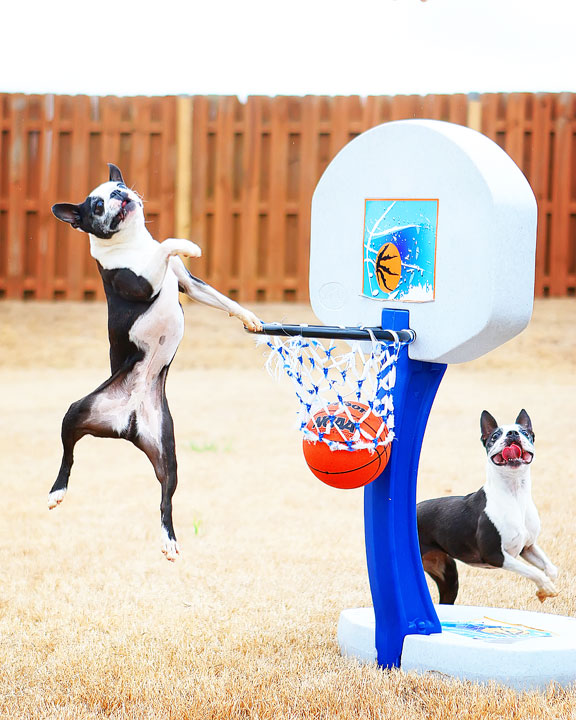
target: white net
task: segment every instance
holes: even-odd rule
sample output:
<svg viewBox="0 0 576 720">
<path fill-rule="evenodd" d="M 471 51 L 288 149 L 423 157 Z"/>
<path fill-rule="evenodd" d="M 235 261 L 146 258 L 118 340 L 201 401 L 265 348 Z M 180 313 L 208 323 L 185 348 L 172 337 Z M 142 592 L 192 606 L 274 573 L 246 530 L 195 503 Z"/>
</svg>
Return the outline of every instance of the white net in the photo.
<svg viewBox="0 0 576 720">
<path fill-rule="evenodd" d="M 285 374 L 291 381 L 299 402 L 298 413 L 298 427 L 308 440 L 324 442 L 333 450 L 345 448 L 349 450 L 370 449 L 389 444 L 394 439 L 394 412 L 392 392 L 396 379 L 396 364 L 402 344 L 394 333 L 395 340 L 391 342 L 377 340 L 372 334 L 371 341 L 347 341 L 323 340 L 302 337 L 266 336 L 265 342 L 270 349 L 266 365 L 269 372 L 276 377 Z M 368 432 L 361 424 L 372 414 L 383 420 L 376 432 Z M 343 413 L 347 419 L 346 428 L 341 427 Z M 363 405 L 367 409 L 359 414 L 357 409 Z M 322 425 L 315 418 L 316 414 L 323 418 Z M 354 425 L 352 434 L 350 422 Z"/>
</svg>

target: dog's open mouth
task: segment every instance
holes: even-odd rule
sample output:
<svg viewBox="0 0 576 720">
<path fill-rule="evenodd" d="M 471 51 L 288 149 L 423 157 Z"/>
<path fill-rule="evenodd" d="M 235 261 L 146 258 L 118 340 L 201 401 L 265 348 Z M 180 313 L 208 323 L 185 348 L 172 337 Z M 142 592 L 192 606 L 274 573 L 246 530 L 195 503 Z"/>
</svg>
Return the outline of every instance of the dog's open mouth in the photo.
<svg viewBox="0 0 576 720">
<path fill-rule="evenodd" d="M 513 443 L 503 448 L 501 452 L 491 457 L 493 463 L 499 466 L 506 466 L 517 467 L 523 464 L 530 464 L 533 458 L 533 454 L 522 449 L 520 445 L 516 443 Z"/>
<path fill-rule="evenodd" d="M 120 223 L 124 221 L 131 210 L 135 207 L 135 203 L 128 199 L 124 199 L 118 212 L 112 221 L 111 226 L 114 230 Z"/>
</svg>

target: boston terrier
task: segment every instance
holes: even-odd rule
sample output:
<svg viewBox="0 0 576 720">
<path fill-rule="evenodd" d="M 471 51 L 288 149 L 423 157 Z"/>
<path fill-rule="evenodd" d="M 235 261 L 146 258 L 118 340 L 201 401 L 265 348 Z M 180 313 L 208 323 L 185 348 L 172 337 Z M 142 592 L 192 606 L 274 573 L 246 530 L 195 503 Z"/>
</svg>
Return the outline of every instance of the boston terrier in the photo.
<svg viewBox="0 0 576 720">
<path fill-rule="evenodd" d="M 486 483 L 481 489 L 466 496 L 437 498 L 424 501 L 417 505 L 417 519 L 421 554 L 424 568 L 438 586 L 440 604 L 454 604 L 458 593 L 458 575 L 455 559 L 476 567 L 501 568 L 515 572 L 532 580 L 537 586 L 536 596 L 541 600 L 558 595 L 553 583 L 559 572 L 536 542 L 540 529 L 539 515 L 532 499 L 530 471 L 533 458 L 535 437 L 529 415 L 522 409 L 514 424 L 500 426 L 489 412 L 483 411 L 481 417 L 481 440 L 487 452 Z M 520 556 L 530 564 L 521 562 Z"/>
<path fill-rule="evenodd" d="M 238 318 L 250 330 L 260 330 L 262 325 L 254 314 L 190 274 L 179 256 L 195 258 L 201 255 L 200 247 L 188 240 L 171 238 L 157 243 L 146 229 L 142 201 L 138 194 L 125 185 L 120 169 L 109 163 L 109 181 L 99 185 L 81 204 L 61 203 L 53 205 L 52 211 L 56 217 L 89 235 L 91 256 L 96 260 L 107 297 L 111 376 L 94 391 L 71 405 L 62 422 L 63 459 L 58 476 L 49 494 L 48 505 L 52 509 L 62 502 L 67 489 L 75 444 L 85 435 L 127 439 L 147 455 L 161 485 L 161 516 L 162 550 L 168 560 L 174 561 L 179 551 L 172 520 L 172 497 L 177 484 L 177 467 L 173 424 L 165 393 L 167 373 L 183 335 L 184 321 L 179 291 L 201 303 L 221 309 Z"/>
</svg>

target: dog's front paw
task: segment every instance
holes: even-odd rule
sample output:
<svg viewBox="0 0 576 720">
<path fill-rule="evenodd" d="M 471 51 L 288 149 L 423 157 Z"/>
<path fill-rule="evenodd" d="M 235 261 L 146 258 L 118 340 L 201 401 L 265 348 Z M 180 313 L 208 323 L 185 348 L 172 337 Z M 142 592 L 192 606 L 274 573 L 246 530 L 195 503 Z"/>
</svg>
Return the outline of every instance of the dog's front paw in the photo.
<svg viewBox="0 0 576 720">
<path fill-rule="evenodd" d="M 558 571 L 557 567 L 551 564 L 548 564 L 545 569 L 545 573 L 548 577 L 550 580 L 554 581 L 557 579 L 558 575 Z"/>
<path fill-rule="evenodd" d="M 168 238 L 163 242 L 166 243 L 171 255 L 181 255 L 185 257 L 196 258 L 200 257 L 202 254 L 201 248 L 195 243 L 186 239 L 172 238 Z"/>
<path fill-rule="evenodd" d="M 543 586 L 539 588 L 536 594 L 539 600 L 543 603 L 546 599 L 550 597 L 554 597 L 558 596 L 558 592 L 552 582 L 547 581 Z"/>
<path fill-rule="evenodd" d="M 245 328 L 249 330 L 254 332 L 258 332 L 262 330 L 262 322 L 254 313 L 242 307 L 236 315 L 242 322 Z"/>
<path fill-rule="evenodd" d="M 67 490 L 68 489 L 64 488 L 50 492 L 48 499 L 48 508 L 52 509 L 58 506 L 62 502 Z"/>
<path fill-rule="evenodd" d="M 186 241 L 186 245 L 184 250 L 180 251 L 180 254 L 186 257 L 194 258 L 198 258 L 202 256 L 202 251 L 200 247 L 196 244 L 190 241 Z"/>
</svg>

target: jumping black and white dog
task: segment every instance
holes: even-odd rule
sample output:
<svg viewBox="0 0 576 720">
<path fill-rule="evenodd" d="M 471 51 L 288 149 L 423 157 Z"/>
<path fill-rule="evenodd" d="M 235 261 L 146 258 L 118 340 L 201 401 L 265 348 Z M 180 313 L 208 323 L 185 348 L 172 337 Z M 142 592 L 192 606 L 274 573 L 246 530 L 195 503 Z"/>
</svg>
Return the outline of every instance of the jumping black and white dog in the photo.
<svg viewBox="0 0 576 720">
<path fill-rule="evenodd" d="M 177 468 L 173 423 L 166 399 L 165 388 L 167 373 L 183 335 L 184 321 L 178 293 L 183 292 L 194 300 L 225 311 L 241 320 L 248 329 L 261 330 L 261 323 L 254 314 L 190 274 L 179 256 L 200 257 L 201 249 L 189 240 L 171 238 L 159 243 L 146 231 L 142 199 L 125 185 L 121 172 L 115 165 L 109 164 L 109 181 L 99 185 L 81 204 L 59 203 L 51 207 L 55 217 L 90 235 L 90 253 L 97 262 L 107 297 L 111 376 L 93 392 L 71 405 L 62 422 L 63 458 L 59 474 L 49 494 L 48 505 L 52 509 L 62 502 L 67 489 L 75 444 L 85 435 L 122 438 L 130 441 L 147 455 L 161 484 L 161 514 L 162 550 L 168 560 L 174 561 L 179 551 L 172 520 L 172 497 L 177 484 Z"/>
<path fill-rule="evenodd" d="M 534 444 L 535 437 L 529 415 L 522 409 L 513 425 L 500 426 L 489 412 L 483 411 L 481 417 L 481 440 L 487 452 L 486 483 L 481 489 L 466 496 L 448 497 L 427 500 L 418 504 L 417 513 L 420 550 L 424 568 L 438 586 L 440 603 L 453 605 L 458 593 L 458 575 L 455 559 L 473 566 L 491 568 L 503 568 L 517 573 L 532 580 L 537 586 L 537 597 L 541 600 L 558 595 L 553 583 L 557 576 L 557 570 L 536 542 L 540 529 L 539 515 L 532 499 L 530 470 L 535 451 Z"/>
</svg>

